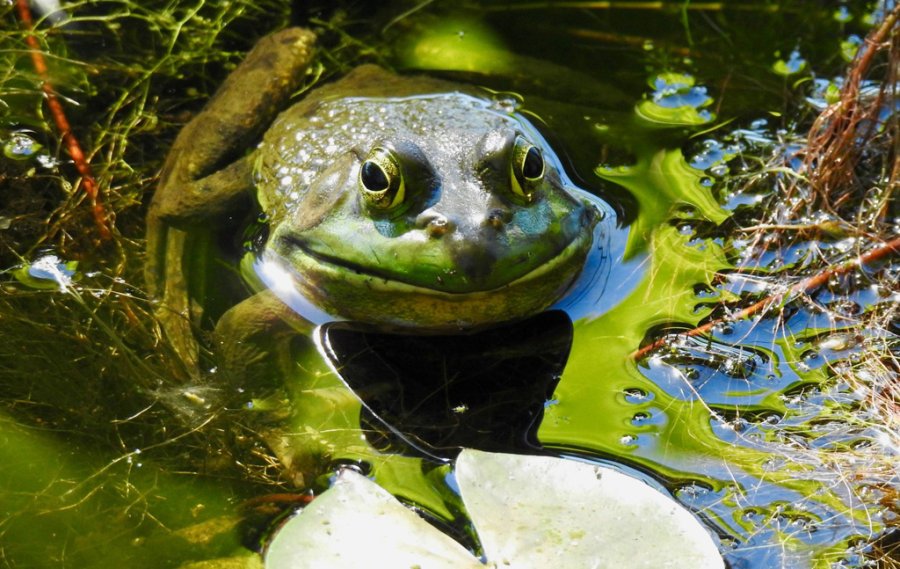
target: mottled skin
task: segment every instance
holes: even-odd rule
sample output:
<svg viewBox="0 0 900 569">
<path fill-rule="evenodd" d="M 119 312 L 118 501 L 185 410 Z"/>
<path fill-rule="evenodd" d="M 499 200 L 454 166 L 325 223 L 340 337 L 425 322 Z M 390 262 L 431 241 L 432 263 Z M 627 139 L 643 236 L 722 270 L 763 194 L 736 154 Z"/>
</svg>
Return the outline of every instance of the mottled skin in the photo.
<svg viewBox="0 0 900 569">
<path fill-rule="evenodd" d="M 160 297 L 163 326 L 182 358 L 192 367 L 198 362 L 192 326 L 201 310 L 188 294 L 192 274 L 191 227 L 212 223 L 231 212 L 243 194 L 253 194 L 266 216 L 270 234 L 254 266 L 268 288 L 233 308 L 217 324 L 216 335 L 220 359 L 239 372 L 273 355 L 262 347 L 281 335 L 308 331 L 314 318 L 304 312 L 304 302 L 325 314 L 395 329 L 455 331 L 522 318 L 545 309 L 565 293 L 579 273 L 592 242 L 592 229 L 600 216 L 598 210 L 568 185 L 557 158 L 537 131 L 512 109 L 478 91 L 434 79 L 400 77 L 367 65 L 333 83 L 317 89 L 276 117 L 311 61 L 313 38 L 309 32 L 292 28 L 265 38 L 233 73 L 209 104 L 180 134 L 167 161 L 150 209 L 148 278 L 153 292 Z"/>
<path fill-rule="evenodd" d="M 259 138 L 280 110 L 287 105 L 290 94 L 300 86 L 306 69 L 313 60 L 315 37 L 310 31 L 293 28 L 263 38 L 233 73 L 225 81 L 203 110 L 183 128 L 169 153 L 148 213 L 146 278 L 150 294 L 159 301 L 157 315 L 170 342 L 189 373 L 196 373 L 199 355 L 195 333 L 202 311 L 202 303 L 190 294 L 191 284 L 203 270 L 195 264 L 205 252 L 194 247 L 195 228 L 211 224 L 230 213 L 247 193 L 253 191 L 252 161 L 246 152 Z M 282 312 L 274 298 L 259 298 L 258 307 L 235 307 L 247 314 L 246 325 L 260 327 L 259 337 L 265 336 L 266 328 L 281 329 L 277 316 Z"/>
</svg>

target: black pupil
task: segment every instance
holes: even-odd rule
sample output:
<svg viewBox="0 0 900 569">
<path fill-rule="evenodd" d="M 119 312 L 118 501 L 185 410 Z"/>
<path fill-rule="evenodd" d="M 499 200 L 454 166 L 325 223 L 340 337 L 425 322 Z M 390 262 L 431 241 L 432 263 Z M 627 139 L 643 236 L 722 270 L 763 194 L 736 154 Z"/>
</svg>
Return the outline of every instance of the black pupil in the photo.
<svg viewBox="0 0 900 569">
<path fill-rule="evenodd" d="M 375 192 L 386 190 L 389 186 L 389 181 L 387 176 L 383 169 L 376 163 L 370 160 L 365 162 L 362 166 L 361 175 L 361 180 L 366 189 Z"/>
<path fill-rule="evenodd" d="M 523 174 L 526 179 L 535 179 L 540 177 L 543 172 L 544 165 L 542 156 L 536 147 L 532 146 L 527 152 L 524 160 L 522 170 Z"/>
</svg>

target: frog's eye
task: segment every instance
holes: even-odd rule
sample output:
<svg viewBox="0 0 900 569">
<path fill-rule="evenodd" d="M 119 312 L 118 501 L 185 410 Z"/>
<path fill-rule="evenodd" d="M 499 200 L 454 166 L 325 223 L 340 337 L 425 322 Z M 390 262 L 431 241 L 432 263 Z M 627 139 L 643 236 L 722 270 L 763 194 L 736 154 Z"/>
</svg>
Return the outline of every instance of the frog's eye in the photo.
<svg viewBox="0 0 900 569">
<path fill-rule="evenodd" d="M 511 167 L 512 171 L 511 184 L 513 193 L 528 200 L 532 199 L 534 193 L 539 186 L 539 183 L 543 177 L 545 169 L 545 163 L 540 149 L 535 146 L 522 137 L 518 135 L 513 149 Z"/>
<path fill-rule="evenodd" d="M 375 147 L 368 155 L 362 164 L 359 171 L 359 184 L 362 195 L 368 206 L 376 210 L 387 211 L 395 208 L 404 202 L 405 194 L 405 187 L 399 162 L 393 152 L 382 147 Z"/>
</svg>

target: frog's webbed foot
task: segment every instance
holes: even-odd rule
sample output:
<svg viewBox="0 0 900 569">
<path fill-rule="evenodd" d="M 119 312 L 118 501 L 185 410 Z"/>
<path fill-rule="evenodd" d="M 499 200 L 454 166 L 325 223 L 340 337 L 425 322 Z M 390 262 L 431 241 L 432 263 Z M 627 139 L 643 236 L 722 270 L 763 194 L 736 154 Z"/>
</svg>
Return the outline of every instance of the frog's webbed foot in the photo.
<svg viewBox="0 0 900 569">
<path fill-rule="evenodd" d="M 202 280 L 208 238 L 216 220 L 234 212 L 253 188 L 251 157 L 247 154 L 300 84 L 312 60 L 315 37 L 309 30 L 290 28 L 264 37 L 229 76 L 203 110 L 182 129 L 169 153 L 148 213 L 146 277 L 149 293 L 161 301 L 157 314 L 168 339 L 182 360 L 193 370 L 197 369 L 199 350 L 194 331 L 199 325 L 202 302 L 193 300 L 204 296 Z"/>
</svg>

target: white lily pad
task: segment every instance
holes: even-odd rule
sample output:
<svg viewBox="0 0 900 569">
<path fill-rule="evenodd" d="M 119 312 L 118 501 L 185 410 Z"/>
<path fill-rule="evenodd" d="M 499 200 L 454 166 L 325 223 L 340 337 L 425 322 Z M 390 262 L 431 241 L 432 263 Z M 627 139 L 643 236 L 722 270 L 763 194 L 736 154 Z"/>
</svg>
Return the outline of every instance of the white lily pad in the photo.
<svg viewBox="0 0 900 569">
<path fill-rule="evenodd" d="M 724 563 L 707 529 L 677 502 L 641 481 L 612 469 L 559 458 L 514 455 L 465 450 L 457 460 L 456 475 L 463 500 L 474 524 L 489 562 L 520 569 L 553 567 L 666 568 L 702 569 L 724 567 Z"/>
<path fill-rule="evenodd" d="M 356 569 L 363 567 L 457 569 L 475 568 L 484 569 L 482 565 L 462 546 L 427 523 L 375 483 L 353 471 L 345 470 L 333 486 L 319 496 L 307 507 L 288 521 L 277 533 L 269 545 L 265 558 L 265 569 L 301 569 L 305 568 Z"/>
<path fill-rule="evenodd" d="M 462 497 L 483 546 L 488 567 L 519 569 L 554 567 L 588 568 L 670 568 L 711 569 L 725 566 L 708 531 L 677 502 L 643 482 L 615 470 L 559 458 L 488 453 L 466 449 L 457 459 L 456 476 Z M 283 526 L 274 537 L 265 556 L 266 569 L 386 567 L 451 568 L 485 568 L 471 553 L 417 516 L 373 482 L 351 471 L 343 472 L 335 485 Z"/>
</svg>

